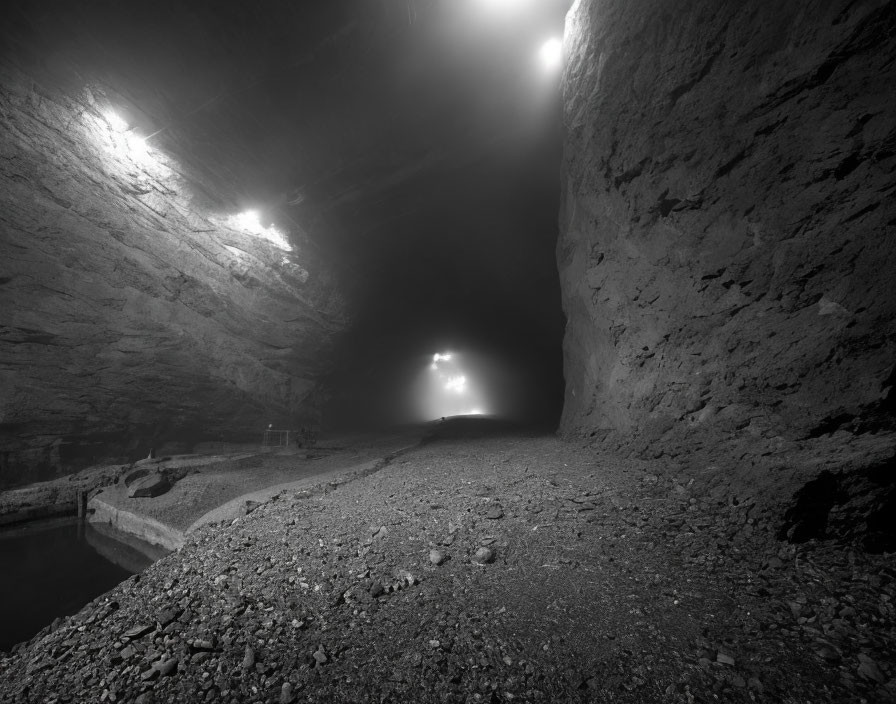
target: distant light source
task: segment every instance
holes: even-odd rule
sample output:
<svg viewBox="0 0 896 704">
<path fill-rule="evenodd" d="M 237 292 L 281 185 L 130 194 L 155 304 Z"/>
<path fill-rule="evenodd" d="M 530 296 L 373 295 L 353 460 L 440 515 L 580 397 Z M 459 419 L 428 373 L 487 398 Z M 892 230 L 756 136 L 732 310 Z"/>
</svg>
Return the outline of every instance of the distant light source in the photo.
<svg viewBox="0 0 896 704">
<path fill-rule="evenodd" d="M 421 415 L 428 420 L 443 417 L 471 415 L 482 415 L 490 411 L 482 410 L 490 405 L 484 395 L 483 378 L 470 354 L 462 352 L 444 352 L 433 354 L 427 370 L 421 375 L 417 401 L 421 410 Z"/>
<path fill-rule="evenodd" d="M 539 52 L 539 57 L 542 64 L 545 69 L 552 70 L 560 66 L 562 59 L 562 42 L 556 38 L 551 38 L 543 44 Z"/>
<path fill-rule="evenodd" d="M 465 376 L 460 376 L 451 378 L 445 383 L 444 387 L 446 391 L 452 391 L 456 393 L 463 393 L 466 389 L 466 385 L 467 381 Z"/>
</svg>

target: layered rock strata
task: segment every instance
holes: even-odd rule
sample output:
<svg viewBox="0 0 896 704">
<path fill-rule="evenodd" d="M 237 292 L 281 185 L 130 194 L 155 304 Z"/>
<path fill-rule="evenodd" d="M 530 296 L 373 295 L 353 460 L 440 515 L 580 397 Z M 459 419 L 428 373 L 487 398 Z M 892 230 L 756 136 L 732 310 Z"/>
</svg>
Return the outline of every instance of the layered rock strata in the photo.
<svg viewBox="0 0 896 704">
<path fill-rule="evenodd" d="M 558 255 L 567 325 L 564 349 L 567 386 L 561 430 L 654 456 L 673 455 L 732 442 L 754 456 L 785 451 L 796 443 L 840 431 L 848 438 L 893 428 L 896 335 L 896 62 L 896 4 L 883 2 L 719 3 L 703 0 L 578 0 L 567 18 L 563 86 L 565 134 L 564 187 Z"/>
<path fill-rule="evenodd" d="M 344 307 L 331 272 L 303 233 L 292 232 L 287 243 L 257 236 L 265 228 L 238 220 L 235 202 L 213 189 L 224 178 L 181 167 L 177 154 L 167 153 L 114 119 L 114 100 L 98 89 L 71 92 L 40 84 L 10 65 L 0 66 L 2 129 L 0 155 L 0 485 L 71 470 L 110 455 L 137 455 L 168 440 L 257 440 L 266 426 L 293 428 L 315 420 L 320 398 L 319 377 L 325 371 L 332 338 L 344 327 Z"/>
</svg>

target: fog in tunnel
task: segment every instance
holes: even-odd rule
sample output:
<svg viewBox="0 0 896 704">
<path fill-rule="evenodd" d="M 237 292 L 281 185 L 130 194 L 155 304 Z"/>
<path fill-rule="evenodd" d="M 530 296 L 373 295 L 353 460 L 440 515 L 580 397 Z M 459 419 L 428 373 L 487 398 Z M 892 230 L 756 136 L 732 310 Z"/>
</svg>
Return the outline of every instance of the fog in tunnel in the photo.
<svg viewBox="0 0 896 704">
<path fill-rule="evenodd" d="M 896 0 L 264 0 L 8 0 L 0 7 L 0 702 L 600 702 L 643 703 L 896 702 L 896 529 L 896 56 Z"/>
<path fill-rule="evenodd" d="M 352 319 L 334 340 L 325 376 L 328 400 L 314 423 L 332 427 L 383 421 L 402 405 L 414 359 L 447 346 L 467 345 L 491 357 L 514 379 L 505 406 L 518 418 L 556 423 L 562 400 L 561 346 L 563 323 L 554 251 L 556 245 L 560 163 L 559 67 L 546 64 L 538 53 L 545 41 L 560 38 L 568 2 L 401 2 L 264 3 L 256 7 L 231 3 L 12 2 L 4 6 L 5 55 L 51 87 L 103 86 L 104 116 L 169 161 L 184 177 L 176 187 L 201 215 L 226 215 L 237 229 L 248 211 L 285 237 L 307 241 L 332 266 Z M 294 413 L 276 423 L 313 422 Z"/>
</svg>

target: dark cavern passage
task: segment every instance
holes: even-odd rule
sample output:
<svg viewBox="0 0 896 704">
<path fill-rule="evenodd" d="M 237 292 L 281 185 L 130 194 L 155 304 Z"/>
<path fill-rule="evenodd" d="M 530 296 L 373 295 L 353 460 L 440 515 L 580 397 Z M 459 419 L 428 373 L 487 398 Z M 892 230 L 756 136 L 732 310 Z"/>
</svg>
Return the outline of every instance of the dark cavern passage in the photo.
<svg viewBox="0 0 896 704">
<path fill-rule="evenodd" d="M 112 0 L 12 0 L 0 17 L 0 592 L 37 605 L 36 564 L 59 563 L 48 606 L 20 632 L 6 627 L 0 652 L 0 702 L 125 701 L 665 702 L 896 701 L 894 384 L 896 372 L 896 1 L 718 2 L 706 0 L 381 0 L 131 3 Z M 114 543 L 145 540 L 132 568 L 75 595 L 76 580 L 97 567 L 92 552 L 66 555 L 9 536 L 62 515 Z"/>
</svg>

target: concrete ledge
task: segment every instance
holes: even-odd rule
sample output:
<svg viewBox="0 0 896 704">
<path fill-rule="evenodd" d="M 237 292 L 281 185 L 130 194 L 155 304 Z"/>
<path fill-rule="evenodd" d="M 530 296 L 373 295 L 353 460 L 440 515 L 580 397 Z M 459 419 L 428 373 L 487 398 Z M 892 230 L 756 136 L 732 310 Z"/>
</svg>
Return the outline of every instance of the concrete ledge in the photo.
<svg viewBox="0 0 896 704">
<path fill-rule="evenodd" d="M 77 516 L 77 502 L 72 500 L 50 504 L 23 508 L 0 515 L 0 527 L 9 526 L 24 522 L 44 519 L 48 518 Z"/>
<path fill-rule="evenodd" d="M 152 518 L 116 508 L 94 496 L 88 503 L 89 523 L 109 524 L 118 531 L 124 533 L 131 534 L 144 541 L 173 551 L 183 546 L 185 541 L 183 533 Z"/>
<path fill-rule="evenodd" d="M 334 489 L 341 485 L 367 476 L 385 467 L 395 458 L 418 447 L 420 443 L 415 443 L 396 450 L 382 457 L 359 464 L 337 469 L 322 475 L 317 475 L 300 480 L 275 485 L 242 495 L 223 504 L 201 516 L 188 527 L 184 534 L 190 534 L 206 524 L 224 521 L 232 521 L 247 514 L 247 504 L 263 504 L 284 493 L 303 491 L 308 495 Z"/>
<path fill-rule="evenodd" d="M 262 504 L 285 492 L 328 483 L 327 475 L 323 475 L 275 485 L 244 494 L 221 505 L 203 515 L 187 528 L 186 535 L 209 523 L 216 523 L 222 521 L 231 521 L 246 514 L 246 503 Z M 347 474 L 356 475 L 356 473 L 376 471 L 385 461 L 381 459 L 371 461 L 334 472 L 329 476 Z"/>
</svg>

